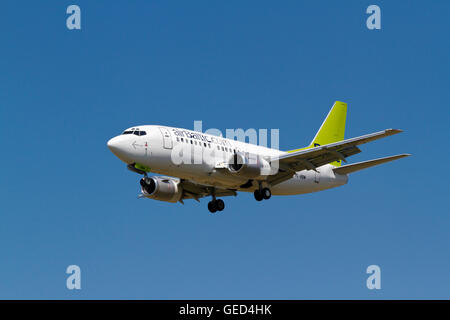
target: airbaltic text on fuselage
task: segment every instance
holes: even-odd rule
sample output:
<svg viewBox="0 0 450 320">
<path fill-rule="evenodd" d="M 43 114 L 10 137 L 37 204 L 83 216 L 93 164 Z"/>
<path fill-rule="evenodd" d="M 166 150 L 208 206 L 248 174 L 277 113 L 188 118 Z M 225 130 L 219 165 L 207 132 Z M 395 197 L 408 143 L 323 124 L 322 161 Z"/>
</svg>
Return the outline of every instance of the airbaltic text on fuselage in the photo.
<svg viewBox="0 0 450 320">
<path fill-rule="evenodd" d="M 188 138 L 210 143 L 215 143 L 224 146 L 232 147 L 231 143 L 228 141 L 224 139 L 217 137 L 210 136 L 197 132 L 190 131 L 185 129 L 179 129 L 173 128 L 172 131 L 174 132 L 175 136 Z"/>
</svg>

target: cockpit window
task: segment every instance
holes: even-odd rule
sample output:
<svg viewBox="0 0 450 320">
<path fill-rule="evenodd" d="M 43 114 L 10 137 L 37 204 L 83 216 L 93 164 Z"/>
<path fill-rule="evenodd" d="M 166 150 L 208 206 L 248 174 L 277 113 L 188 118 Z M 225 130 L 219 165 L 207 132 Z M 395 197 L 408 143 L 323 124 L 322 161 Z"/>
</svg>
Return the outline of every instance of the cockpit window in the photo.
<svg viewBox="0 0 450 320">
<path fill-rule="evenodd" d="M 130 130 L 129 131 L 125 131 L 121 134 L 125 135 L 128 134 L 133 134 L 138 136 L 142 136 L 146 135 L 146 132 L 145 131 L 133 130 L 135 131 Z"/>
</svg>

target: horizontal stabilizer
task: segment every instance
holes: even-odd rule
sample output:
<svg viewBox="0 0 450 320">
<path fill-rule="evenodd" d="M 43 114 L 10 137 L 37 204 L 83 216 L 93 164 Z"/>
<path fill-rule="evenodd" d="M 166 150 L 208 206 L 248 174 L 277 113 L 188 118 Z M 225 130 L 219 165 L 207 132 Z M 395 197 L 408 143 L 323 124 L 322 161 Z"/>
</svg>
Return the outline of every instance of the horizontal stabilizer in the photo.
<svg viewBox="0 0 450 320">
<path fill-rule="evenodd" d="M 364 169 L 381 164 L 402 158 L 409 156 L 411 155 L 409 154 L 402 154 L 398 155 L 392 156 L 371 160 L 365 161 L 357 163 L 346 165 L 339 167 L 333 169 L 334 172 L 338 174 L 347 174 L 355 172 Z"/>
</svg>

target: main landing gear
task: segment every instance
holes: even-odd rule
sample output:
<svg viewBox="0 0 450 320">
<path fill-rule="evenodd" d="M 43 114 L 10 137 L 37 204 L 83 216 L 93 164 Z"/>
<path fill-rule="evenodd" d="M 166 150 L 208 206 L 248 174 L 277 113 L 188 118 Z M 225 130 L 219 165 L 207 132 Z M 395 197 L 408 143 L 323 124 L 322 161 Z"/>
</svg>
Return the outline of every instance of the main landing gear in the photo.
<svg viewBox="0 0 450 320">
<path fill-rule="evenodd" d="M 208 203 L 208 209 L 211 213 L 215 213 L 215 212 L 224 210 L 225 206 L 224 201 L 220 199 L 216 199 L 218 200 L 213 200 Z"/>
<path fill-rule="evenodd" d="M 213 188 L 212 194 L 212 198 L 213 198 L 208 204 L 208 210 L 212 213 L 214 213 L 218 211 L 223 211 L 225 207 L 224 201 L 220 199 L 216 199 L 215 192 L 215 191 Z"/>
<path fill-rule="evenodd" d="M 254 192 L 254 196 L 257 201 L 261 201 L 264 199 L 268 200 L 271 196 L 271 192 L 269 188 L 263 187 L 265 188 L 256 189 Z"/>
</svg>

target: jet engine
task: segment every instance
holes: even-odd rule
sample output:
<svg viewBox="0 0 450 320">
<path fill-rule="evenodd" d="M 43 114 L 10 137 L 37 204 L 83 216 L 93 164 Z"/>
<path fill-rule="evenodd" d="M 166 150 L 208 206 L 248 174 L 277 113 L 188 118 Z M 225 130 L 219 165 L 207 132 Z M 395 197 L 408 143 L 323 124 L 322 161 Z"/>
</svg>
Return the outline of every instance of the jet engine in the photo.
<svg viewBox="0 0 450 320">
<path fill-rule="evenodd" d="M 179 181 L 167 177 L 153 176 L 151 177 L 145 177 L 140 180 L 141 189 L 143 196 L 153 199 L 163 201 L 176 203 L 181 199 L 183 191 L 181 186 L 179 185 Z"/>
<path fill-rule="evenodd" d="M 262 176 L 266 176 L 272 174 L 271 166 L 268 161 L 256 155 L 252 155 L 246 156 L 242 154 L 236 153 L 230 159 L 228 165 L 228 169 L 231 174 L 248 178 L 256 178 Z"/>
</svg>

